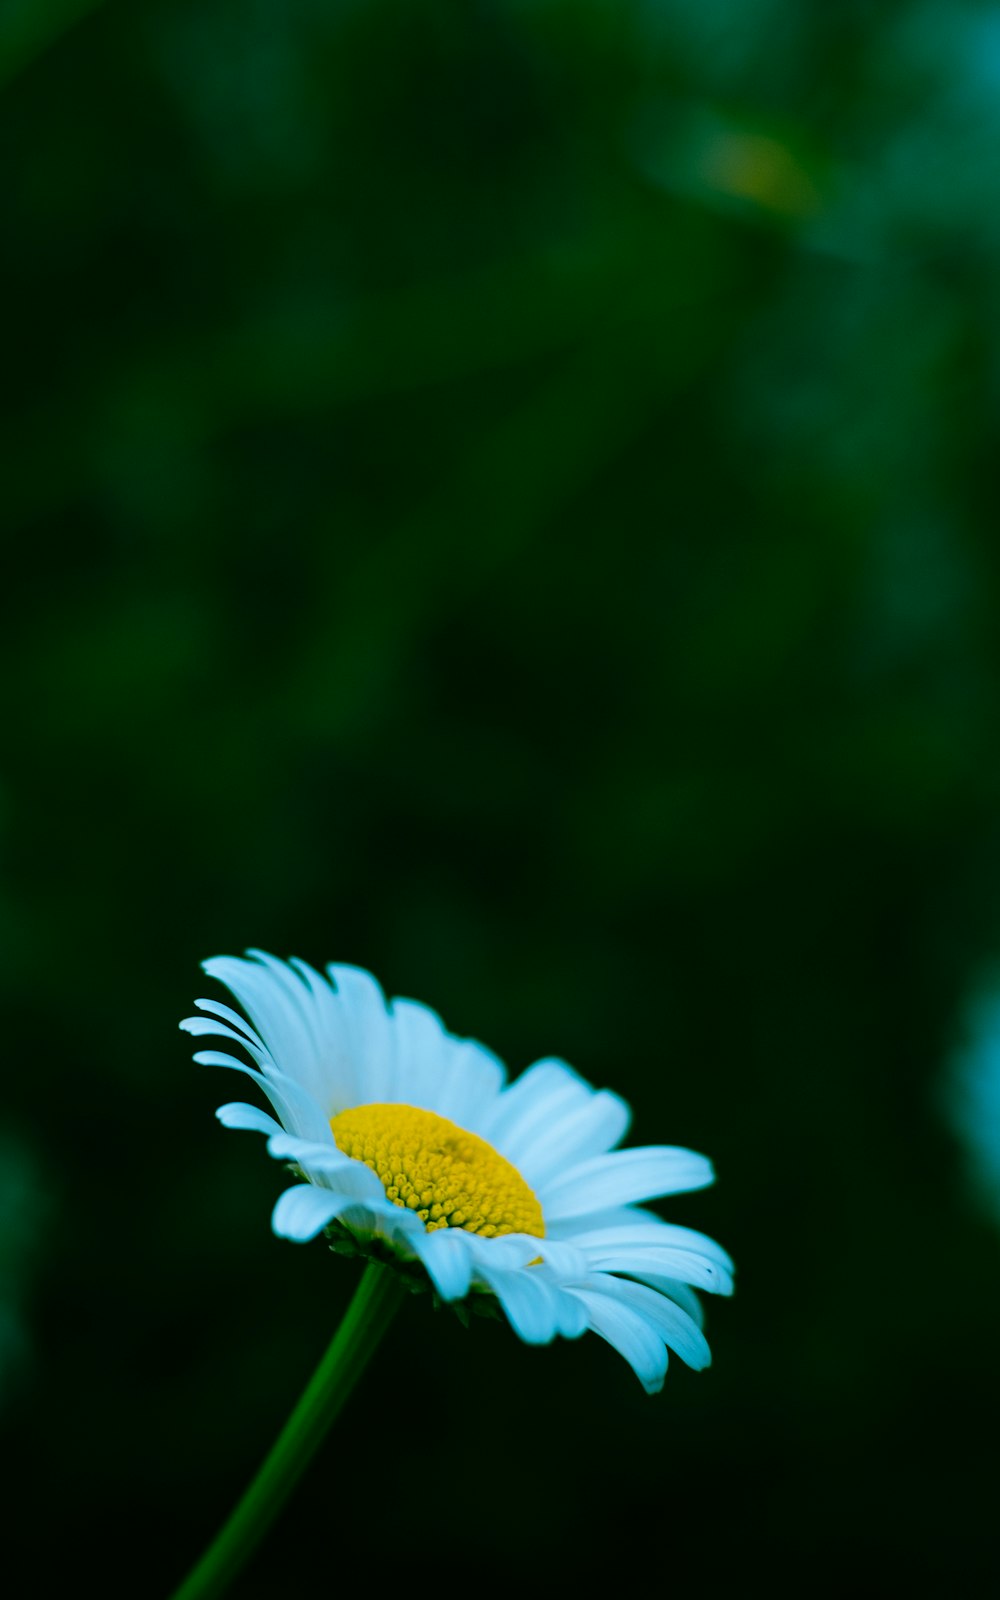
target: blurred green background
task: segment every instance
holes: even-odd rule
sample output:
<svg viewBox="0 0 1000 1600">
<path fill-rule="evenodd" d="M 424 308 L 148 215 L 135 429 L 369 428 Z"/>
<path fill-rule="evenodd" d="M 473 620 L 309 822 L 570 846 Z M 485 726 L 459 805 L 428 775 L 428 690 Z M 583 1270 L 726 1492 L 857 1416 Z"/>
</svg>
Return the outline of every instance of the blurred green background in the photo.
<svg viewBox="0 0 1000 1600">
<path fill-rule="evenodd" d="M 227 1512 L 296 1398 L 355 1287 L 355 1264 L 272 1238 L 269 1211 L 286 1178 L 255 1138 L 221 1131 L 213 1107 L 244 1092 L 230 1075 L 194 1066 L 177 1022 L 209 986 L 197 962 L 249 947 L 360 964 L 521 1067 L 552 1053 L 631 1100 L 634 1141 L 688 1144 L 716 1160 L 718 1186 L 663 1209 L 723 1240 L 739 1263 L 736 1299 L 707 1305 L 715 1366 L 696 1376 L 676 1361 L 655 1401 L 597 1337 L 540 1351 L 413 1301 L 235 1596 L 431 1581 L 455 1587 L 615 1584 L 721 1591 L 756 1580 L 789 1595 L 939 1580 L 949 1593 L 985 1593 L 996 1570 L 999 1241 L 1000 1058 L 981 1009 L 1000 944 L 1000 427 L 1000 5 L 668 0 L 6 0 L 0 3 L 3 357 L 0 985 L 7 1066 L 0 1124 L 0 1417 L 9 1478 L 3 1564 L 26 1592 L 165 1598 Z"/>
</svg>

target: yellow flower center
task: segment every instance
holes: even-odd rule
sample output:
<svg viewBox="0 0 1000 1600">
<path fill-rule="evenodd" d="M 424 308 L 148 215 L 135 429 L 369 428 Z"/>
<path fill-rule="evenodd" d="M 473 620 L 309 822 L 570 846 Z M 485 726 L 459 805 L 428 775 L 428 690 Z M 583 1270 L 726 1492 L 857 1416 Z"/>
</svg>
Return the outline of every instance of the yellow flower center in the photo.
<svg viewBox="0 0 1000 1600">
<path fill-rule="evenodd" d="M 392 1203 L 416 1211 L 429 1231 L 454 1226 L 487 1237 L 520 1232 L 544 1238 L 544 1220 L 539 1202 L 516 1168 L 483 1139 L 435 1113 L 404 1104 L 373 1104 L 348 1109 L 330 1120 L 336 1145 L 346 1154 L 365 1163 L 377 1175 Z"/>
</svg>

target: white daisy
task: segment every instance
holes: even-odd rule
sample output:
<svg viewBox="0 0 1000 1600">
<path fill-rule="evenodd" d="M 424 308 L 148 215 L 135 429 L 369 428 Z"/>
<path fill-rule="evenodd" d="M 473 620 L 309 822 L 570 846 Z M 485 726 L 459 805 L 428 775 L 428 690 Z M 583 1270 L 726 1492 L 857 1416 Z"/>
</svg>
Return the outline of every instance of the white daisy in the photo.
<svg viewBox="0 0 1000 1600">
<path fill-rule="evenodd" d="M 180 1023 L 191 1035 L 220 1037 L 247 1053 L 254 1065 L 215 1049 L 198 1052 L 196 1062 L 232 1067 L 255 1079 L 276 1116 L 248 1103 L 228 1103 L 216 1112 L 225 1127 L 264 1132 L 270 1155 L 293 1166 L 304 1180 L 283 1191 L 273 1212 L 275 1234 L 307 1242 L 322 1232 L 428 1277 L 441 1300 L 459 1305 L 492 1296 L 519 1337 L 534 1345 L 595 1330 L 629 1361 L 648 1393 L 662 1388 L 670 1348 L 697 1370 L 711 1361 L 695 1289 L 731 1293 L 732 1262 L 722 1247 L 701 1233 L 668 1223 L 636 1203 L 706 1186 L 714 1180 L 709 1159 L 680 1147 L 658 1146 L 616 1150 L 630 1123 L 629 1106 L 613 1092 L 594 1089 L 561 1059 L 540 1059 L 508 1086 L 504 1064 L 480 1043 L 450 1035 L 434 1011 L 409 999 L 386 1001 L 376 979 L 356 966 L 329 965 L 326 979 L 299 959 L 286 963 L 255 949 L 244 959 L 221 957 L 202 964 L 208 975 L 229 987 L 250 1020 L 213 999 L 195 1001 L 202 1014 Z"/>
</svg>

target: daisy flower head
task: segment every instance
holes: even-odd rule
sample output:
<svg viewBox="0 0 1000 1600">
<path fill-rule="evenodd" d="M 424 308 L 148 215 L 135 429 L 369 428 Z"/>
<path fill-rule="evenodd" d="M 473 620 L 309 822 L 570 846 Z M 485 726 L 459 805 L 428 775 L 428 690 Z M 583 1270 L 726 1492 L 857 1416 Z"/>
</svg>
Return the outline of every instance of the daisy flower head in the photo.
<svg viewBox="0 0 1000 1600">
<path fill-rule="evenodd" d="M 203 962 L 203 971 L 227 987 L 242 1010 L 208 998 L 195 1002 L 200 1014 L 180 1023 L 187 1032 L 236 1046 L 242 1057 L 217 1048 L 198 1051 L 195 1062 L 232 1068 L 253 1078 L 274 1112 L 241 1102 L 224 1104 L 216 1113 L 225 1127 L 264 1133 L 269 1155 L 293 1167 L 300 1181 L 285 1189 L 275 1205 L 271 1226 L 283 1238 L 303 1242 L 325 1232 L 333 1244 L 394 1264 L 460 1310 L 487 1305 L 502 1312 L 520 1339 L 537 1345 L 594 1330 L 619 1351 L 651 1394 L 662 1387 L 670 1349 L 696 1370 L 710 1363 L 697 1290 L 726 1294 L 732 1291 L 732 1263 L 725 1250 L 703 1233 L 668 1223 L 640 1203 L 711 1184 L 714 1175 L 707 1157 L 673 1145 L 618 1149 L 630 1122 L 629 1106 L 615 1092 L 595 1089 L 561 1059 L 539 1059 L 510 1084 L 502 1062 L 479 1042 L 451 1035 L 433 1010 L 410 999 L 386 1000 L 374 976 L 353 965 L 329 965 L 324 976 L 305 963 L 250 950 L 245 958 L 220 957 Z"/>
</svg>

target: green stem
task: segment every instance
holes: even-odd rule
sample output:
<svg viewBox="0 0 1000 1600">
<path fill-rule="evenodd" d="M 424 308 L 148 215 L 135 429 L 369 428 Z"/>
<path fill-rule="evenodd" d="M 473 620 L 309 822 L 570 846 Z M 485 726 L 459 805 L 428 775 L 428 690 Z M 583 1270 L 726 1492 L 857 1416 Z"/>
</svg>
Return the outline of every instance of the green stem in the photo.
<svg viewBox="0 0 1000 1600">
<path fill-rule="evenodd" d="M 316 1371 L 257 1474 L 217 1536 L 173 1596 L 171 1600 L 209 1600 L 222 1594 L 256 1547 L 283 1506 L 364 1369 L 404 1292 L 398 1274 L 373 1262 L 367 1268 L 340 1325 Z"/>
</svg>

